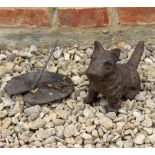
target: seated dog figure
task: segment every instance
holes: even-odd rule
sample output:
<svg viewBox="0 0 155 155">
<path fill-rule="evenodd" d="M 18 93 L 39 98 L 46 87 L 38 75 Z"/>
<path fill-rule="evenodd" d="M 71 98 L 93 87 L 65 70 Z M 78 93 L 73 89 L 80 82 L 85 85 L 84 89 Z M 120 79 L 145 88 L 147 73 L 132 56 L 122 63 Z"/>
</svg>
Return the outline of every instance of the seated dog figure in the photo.
<svg viewBox="0 0 155 155">
<path fill-rule="evenodd" d="M 88 77 L 89 83 L 89 87 L 88 94 L 84 99 L 84 103 L 91 104 L 97 101 L 97 94 L 100 93 L 107 98 L 108 102 L 108 104 L 106 108 L 108 113 L 109 112 L 117 112 L 118 110 L 121 99 L 128 99 L 132 100 L 140 90 L 140 77 L 136 69 L 137 69 L 139 63 L 144 50 L 144 43 L 143 41 L 139 41 L 133 53 L 130 58 L 126 64 L 116 64 L 119 59 L 120 54 L 121 50 L 118 48 L 113 49 L 108 51 L 103 48 L 99 41 L 95 41 L 94 44 L 94 49 L 88 69 L 86 71 L 86 76 Z"/>
</svg>

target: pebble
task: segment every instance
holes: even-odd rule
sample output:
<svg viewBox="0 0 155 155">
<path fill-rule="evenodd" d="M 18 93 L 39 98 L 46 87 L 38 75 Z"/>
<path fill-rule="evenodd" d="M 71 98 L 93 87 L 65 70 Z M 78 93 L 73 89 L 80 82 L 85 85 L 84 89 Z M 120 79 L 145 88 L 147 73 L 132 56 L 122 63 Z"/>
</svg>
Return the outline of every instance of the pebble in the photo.
<svg viewBox="0 0 155 155">
<path fill-rule="evenodd" d="M 69 115 L 71 113 L 66 110 L 59 110 L 57 111 L 56 112 L 57 116 L 62 119 L 67 119 L 67 118 Z"/>
<path fill-rule="evenodd" d="M 29 131 L 27 130 L 29 130 L 29 126 L 28 123 L 22 122 L 23 121 L 19 122 L 18 121 L 16 128 L 17 126 L 17 131 L 19 128 L 19 132 Z"/>
<path fill-rule="evenodd" d="M 35 69 L 36 68 L 43 68 L 44 64 L 42 62 L 38 61 L 34 64 Z"/>
<path fill-rule="evenodd" d="M 106 116 L 113 120 L 114 119 L 116 118 L 116 113 L 114 112 L 110 112 L 106 113 Z"/>
<path fill-rule="evenodd" d="M 135 145 L 136 144 L 140 144 L 139 145 L 144 143 L 146 138 L 146 136 L 144 134 L 140 133 L 138 134 L 137 134 L 134 140 Z"/>
<path fill-rule="evenodd" d="M 134 111 L 133 113 L 133 117 L 134 115 L 136 117 L 136 121 L 139 122 L 143 121 L 144 119 L 144 114 L 143 116 L 140 112 Z"/>
<path fill-rule="evenodd" d="M 92 137 L 92 136 L 86 133 L 83 133 L 80 135 L 83 139 L 88 140 L 86 139 L 91 139 Z"/>
<path fill-rule="evenodd" d="M 12 133 L 13 132 L 8 129 L 3 129 L 1 133 L 1 137 L 3 138 L 7 138 L 7 136 L 11 136 Z"/>
<path fill-rule="evenodd" d="M 53 122 L 55 126 L 64 125 L 65 124 L 65 120 L 61 119 L 53 119 Z"/>
<path fill-rule="evenodd" d="M 77 62 L 81 61 L 81 58 L 77 55 L 76 54 L 74 59 L 76 63 Z"/>
<path fill-rule="evenodd" d="M 14 116 L 19 115 L 22 113 L 23 109 L 23 104 L 18 105 L 20 104 L 16 104 L 13 108 L 9 110 L 9 112 L 8 116 L 13 116 L 16 115 Z"/>
<path fill-rule="evenodd" d="M 1 119 L 5 118 L 8 114 L 7 110 L 2 110 L 4 111 L 0 111 L 0 119 Z"/>
<path fill-rule="evenodd" d="M 75 125 L 73 124 L 66 126 L 64 130 L 64 136 L 68 138 L 74 135 L 75 133 L 76 135 L 77 130 Z"/>
<path fill-rule="evenodd" d="M 155 104 L 152 99 L 151 100 L 150 98 L 146 100 L 146 107 L 153 108 L 155 108 Z"/>
<path fill-rule="evenodd" d="M 83 114 L 85 117 L 89 117 L 89 118 L 93 116 L 94 116 L 91 110 L 86 108 L 85 108 L 83 112 Z"/>
<path fill-rule="evenodd" d="M 0 103 L 0 113 L 4 108 L 4 104 L 2 103 Z"/>
<path fill-rule="evenodd" d="M 153 63 L 151 59 L 147 58 L 144 60 L 145 62 L 152 65 Z"/>
<path fill-rule="evenodd" d="M 97 138 L 99 137 L 97 130 L 92 130 L 92 137 Z"/>
<path fill-rule="evenodd" d="M 25 50 L 23 51 L 19 51 L 15 53 L 17 56 L 20 56 L 24 58 L 30 58 L 34 55 L 29 52 L 26 52 Z"/>
<path fill-rule="evenodd" d="M 145 94 L 147 93 L 143 92 L 141 92 L 135 96 L 135 99 L 138 101 L 144 101 L 146 99 Z"/>
<path fill-rule="evenodd" d="M 147 117 L 148 118 L 144 118 L 146 119 L 142 122 L 142 126 L 147 127 L 147 128 L 151 127 L 153 123 L 152 124 L 152 119 Z"/>
<path fill-rule="evenodd" d="M 10 107 L 14 105 L 15 103 L 8 95 L 4 95 L 6 96 L 2 98 L 3 103 L 4 107 Z"/>
<path fill-rule="evenodd" d="M 17 124 L 19 122 L 17 118 L 18 117 L 12 117 L 12 122 L 13 124 Z"/>
<path fill-rule="evenodd" d="M 71 138 L 67 138 L 65 139 L 66 143 L 71 144 L 75 144 L 75 140 L 72 136 Z"/>
<path fill-rule="evenodd" d="M 32 44 L 31 46 L 19 51 L 20 50 L 14 50 L 2 52 L 0 55 L 0 75 L 0 147 L 74 147 L 108 147 L 106 148 L 114 147 L 124 148 L 143 147 L 155 147 L 155 129 L 154 131 L 155 117 L 154 113 L 155 111 L 155 93 L 154 89 L 155 69 L 153 65 L 155 61 L 155 51 L 149 52 L 145 49 L 144 53 L 139 66 L 138 71 L 142 80 L 141 85 L 141 90 L 132 101 L 128 100 L 126 101 L 122 101 L 121 105 L 119 109 L 119 114 L 112 112 L 106 113 L 104 106 L 107 105 L 107 101 L 99 94 L 99 99 L 94 106 L 83 103 L 83 99 L 87 94 L 89 83 L 88 79 L 85 74 L 85 71 L 89 64 L 91 56 L 93 52 L 93 48 L 86 46 L 82 48 L 78 46 L 71 48 L 63 48 L 57 47 L 53 54 L 53 58 L 49 63 L 47 69 L 48 71 L 61 73 L 70 77 L 74 83 L 74 89 L 71 95 L 61 101 L 61 103 L 56 102 L 43 105 L 33 105 L 17 102 L 5 93 L 4 88 L 8 81 L 13 77 L 30 71 L 36 68 L 42 68 L 49 53 L 49 49 L 40 49 L 38 50 L 36 46 Z M 122 49 L 121 56 L 121 63 L 126 61 L 128 56 L 130 57 L 133 52 L 133 44 L 132 46 L 122 41 L 120 44 Z"/>
<path fill-rule="evenodd" d="M 61 56 L 62 52 L 60 49 L 56 49 L 58 50 L 54 51 L 53 55 L 55 59 L 57 59 Z"/>
<path fill-rule="evenodd" d="M 9 118 L 5 118 L 2 122 L 2 128 L 5 129 L 9 128 L 9 126 L 10 126 L 12 122 L 11 118 L 7 117 Z"/>
<path fill-rule="evenodd" d="M 155 134 L 152 134 L 150 137 L 150 142 L 153 144 L 155 144 Z"/>
<path fill-rule="evenodd" d="M 0 54 L 0 61 L 6 59 L 7 56 L 4 54 Z"/>
<path fill-rule="evenodd" d="M 104 117 L 100 119 L 100 121 L 101 125 L 107 129 L 112 129 L 113 127 L 113 123 L 111 119 L 107 117 Z"/>
<path fill-rule="evenodd" d="M 19 139 L 23 141 L 25 143 L 29 142 L 29 140 L 32 135 L 33 134 L 29 131 L 27 131 L 23 132 L 20 136 L 19 134 Z"/>
<path fill-rule="evenodd" d="M 45 130 L 40 130 L 36 131 L 36 135 L 39 140 L 44 140 L 50 137 L 55 135 L 56 131 L 55 133 L 55 129 L 47 129 Z"/>
<path fill-rule="evenodd" d="M 123 148 L 124 144 L 123 141 L 120 140 L 116 142 L 116 144 L 119 148 Z"/>
<path fill-rule="evenodd" d="M 63 137 L 64 127 L 65 126 L 61 125 L 59 126 L 55 126 L 55 131 L 57 136 L 61 138 Z"/>
<path fill-rule="evenodd" d="M 133 141 L 129 139 L 129 140 L 124 141 L 124 148 L 133 148 Z"/>
<path fill-rule="evenodd" d="M 37 118 L 39 119 L 37 119 L 34 121 L 29 122 L 29 126 L 30 128 L 35 130 L 40 128 L 44 126 L 46 123 L 43 119 Z"/>
<path fill-rule="evenodd" d="M 74 76 L 70 79 L 72 79 L 75 85 L 79 85 L 81 83 L 82 79 L 78 76 Z"/>
<path fill-rule="evenodd" d="M 30 53 L 33 52 L 37 52 L 37 50 L 38 50 L 36 46 L 32 44 L 30 47 L 29 51 Z"/>
<path fill-rule="evenodd" d="M 90 125 L 92 126 L 87 126 L 86 129 L 87 132 L 89 133 L 93 131 L 95 129 L 96 125 Z M 82 124 L 86 123 L 87 119 L 86 121 Z"/>
<path fill-rule="evenodd" d="M 1 76 L 7 73 L 8 71 L 6 67 L 2 66 L 0 66 L 0 76 Z"/>
<path fill-rule="evenodd" d="M 85 51 L 89 57 L 92 55 L 93 51 L 93 49 L 89 48 L 88 47 Z"/>
<path fill-rule="evenodd" d="M 53 66 L 49 68 L 49 71 L 53 72 L 57 72 L 57 67 Z"/>
<path fill-rule="evenodd" d="M 147 134 L 149 135 L 153 133 L 153 128 L 148 128 L 144 127 L 143 130 L 146 131 Z"/>
<path fill-rule="evenodd" d="M 38 105 L 34 106 L 33 106 L 24 110 L 25 115 L 29 117 L 31 119 L 29 120 L 34 120 L 38 118 L 41 112 L 41 107 Z"/>
<path fill-rule="evenodd" d="M 68 61 L 70 58 L 70 54 L 69 53 L 65 53 L 64 56 L 65 61 Z"/>
</svg>

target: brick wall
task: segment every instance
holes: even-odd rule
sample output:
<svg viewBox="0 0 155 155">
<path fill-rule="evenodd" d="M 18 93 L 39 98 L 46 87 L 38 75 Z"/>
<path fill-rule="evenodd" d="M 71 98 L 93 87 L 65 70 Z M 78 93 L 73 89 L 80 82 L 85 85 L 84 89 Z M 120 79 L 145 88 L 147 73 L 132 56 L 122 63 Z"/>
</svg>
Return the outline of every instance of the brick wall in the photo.
<svg viewBox="0 0 155 155">
<path fill-rule="evenodd" d="M 77 33 L 76 29 L 77 30 L 85 33 L 89 31 L 96 32 L 96 31 L 100 32 L 109 31 L 114 32 L 118 32 L 126 30 L 130 26 L 142 26 L 146 25 L 147 26 L 151 25 L 151 26 L 155 24 L 155 8 L 107 8 L 102 8 L 0 8 L 0 40 L 4 35 L 1 34 L 17 33 L 27 34 L 29 32 L 30 33 L 41 31 L 39 32 L 48 34 L 52 32 L 63 33 L 67 31 L 68 34 Z"/>
<path fill-rule="evenodd" d="M 119 24 L 155 24 L 155 8 L 62 8 L 58 8 L 57 7 L 56 12 L 57 23 L 53 23 L 59 27 L 95 27 L 110 26 L 112 21 L 113 20 Z M 56 8 L 53 8 L 0 8 L 0 27 L 36 27 L 46 26 L 51 27 L 52 25 L 53 17 L 52 10 Z M 112 17 L 111 12 L 114 9 L 115 9 L 116 13 L 115 19 Z"/>
</svg>

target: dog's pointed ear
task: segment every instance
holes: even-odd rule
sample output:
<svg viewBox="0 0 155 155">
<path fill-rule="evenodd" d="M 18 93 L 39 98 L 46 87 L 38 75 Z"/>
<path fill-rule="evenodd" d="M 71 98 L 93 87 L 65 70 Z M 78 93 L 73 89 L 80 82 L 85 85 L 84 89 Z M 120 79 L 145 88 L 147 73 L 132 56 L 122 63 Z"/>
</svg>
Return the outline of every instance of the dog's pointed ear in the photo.
<svg viewBox="0 0 155 155">
<path fill-rule="evenodd" d="M 112 51 L 112 55 L 114 55 L 116 59 L 116 61 L 118 61 L 120 56 L 121 51 L 122 50 L 118 48 L 114 48 Z"/>
<path fill-rule="evenodd" d="M 106 51 L 102 46 L 100 42 L 99 41 L 95 41 L 94 44 L 94 51 L 95 53 L 102 52 Z"/>
</svg>

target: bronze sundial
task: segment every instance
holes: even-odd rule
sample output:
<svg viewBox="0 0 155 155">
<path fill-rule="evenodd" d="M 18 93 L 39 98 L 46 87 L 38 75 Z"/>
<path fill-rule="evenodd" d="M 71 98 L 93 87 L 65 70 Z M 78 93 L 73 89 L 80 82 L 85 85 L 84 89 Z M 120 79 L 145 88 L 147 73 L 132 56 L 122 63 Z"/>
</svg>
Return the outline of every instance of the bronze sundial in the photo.
<svg viewBox="0 0 155 155">
<path fill-rule="evenodd" d="M 56 42 L 53 49 L 50 50 L 50 54 L 47 61 L 44 66 L 42 70 L 35 71 L 26 73 L 27 74 L 22 74 L 18 76 L 12 78 L 7 84 L 4 89 L 8 94 L 10 96 L 17 95 L 21 94 L 23 98 L 23 101 L 26 102 L 33 104 L 33 105 L 38 104 L 42 104 L 54 101 L 59 100 L 68 96 L 72 93 L 73 89 L 73 83 L 70 78 L 58 73 L 57 73 L 46 71 L 45 70 L 55 48 L 56 48 L 57 42 Z"/>
</svg>

